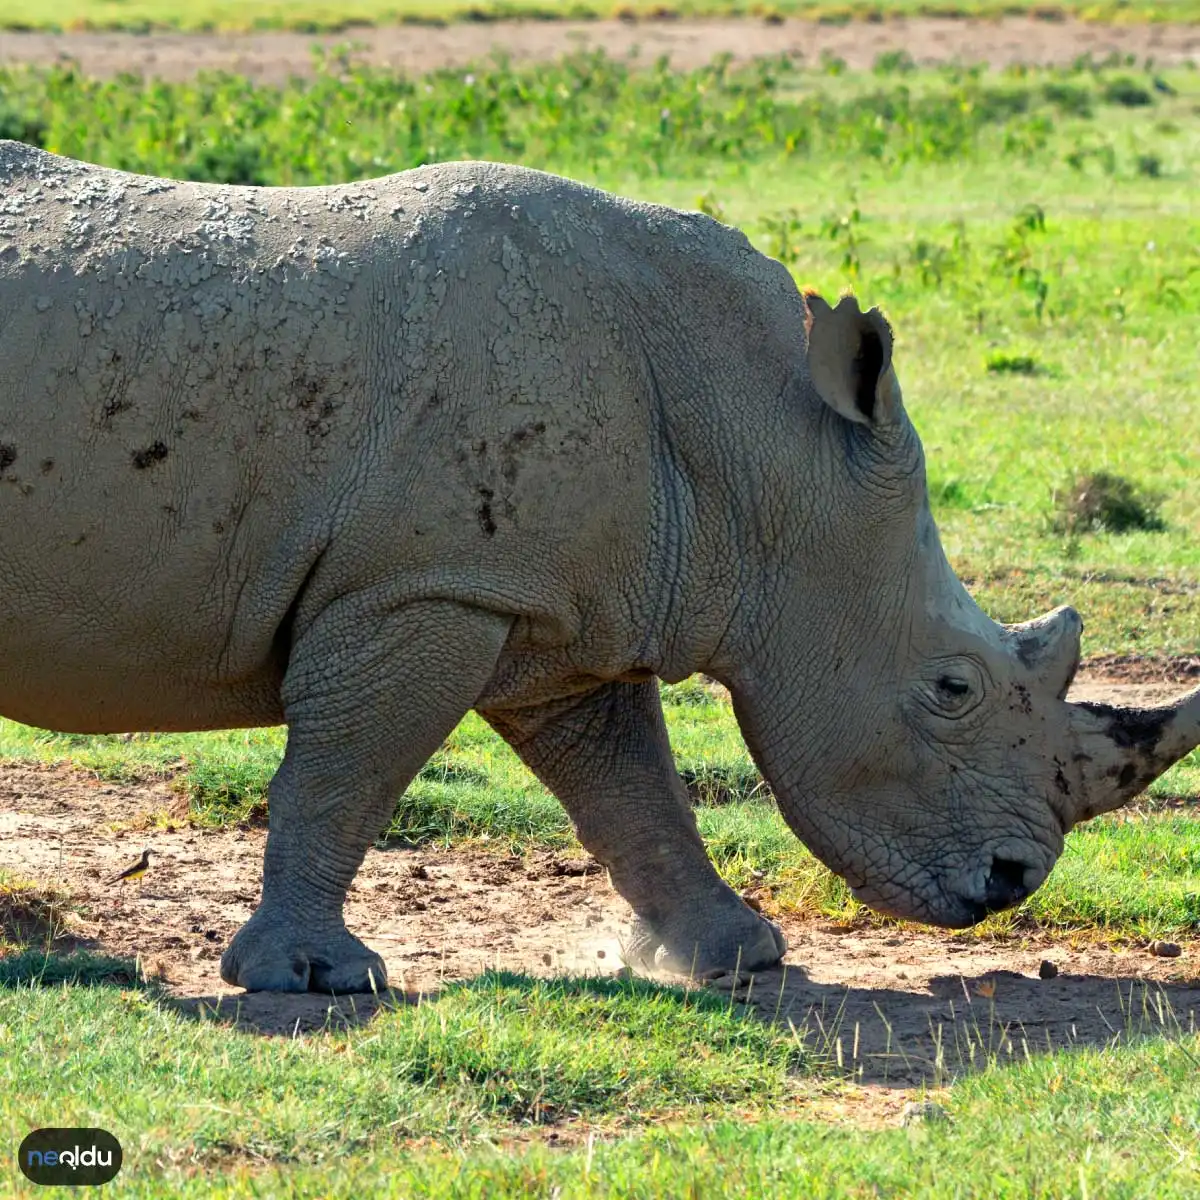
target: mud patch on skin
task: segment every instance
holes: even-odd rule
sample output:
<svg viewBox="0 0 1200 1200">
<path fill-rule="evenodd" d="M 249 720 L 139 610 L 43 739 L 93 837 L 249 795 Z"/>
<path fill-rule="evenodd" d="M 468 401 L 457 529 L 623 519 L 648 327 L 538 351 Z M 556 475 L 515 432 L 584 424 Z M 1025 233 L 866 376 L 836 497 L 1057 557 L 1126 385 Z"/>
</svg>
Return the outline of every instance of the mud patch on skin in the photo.
<svg viewBox="0 0 1200 1200">
<path fill-rule="evenodd" d="M 494 490 L 485 486 L 481 486 L 476 490 L 480 498 L 480 503 L 477 509 L 477 518 L 481 529 L 486 537 L 491 537 L 495 534 L 497 527 L 493 517 L 491 503 L 494 496 Z"/>
<path fill-rule="evenodd" d="M 188 825 L 168 782 L 117 786 L 58 765 L 0 764 L 0 860 L 12 874 L 68 893 L 75 910 L 68 932 L 54 943 L 64 953 L 76 947 L 139 960 L 170 1002 L 189 1012 L 204 1010 L 266 1035 L 286 1035 L 369 1021 L 380 1008 L 437 992 L 445 983 L 497 968 L 544 976 L 613 974 L 630 915 L 600 867 L 588 857 L 538 850 L 522 856 L 476 849 L 371 849 L 347 902 L 348 926 L 386 958 L 393 990 L 380 996 L 247 995 L 220 982 L 219 955 L 257 904 L 265 831 L 260 828 L 204 830 Z M 785 966 L 718 985 L 768 1020 L 791 1021 L 833 1075 L 856 1085 L 830 1098 L 828 1081 L 813 1080 L 813 1116 L 854 1120 L 856 1094 L 876 1119 L 891 1120 L 911 1088 L 934 1086 L 986 1059 L 978 1044 L 1003 1058 L 1058 1046 L 1108 1043 L 1117 1031 L 1156 1027 L 1158 996 L 1183 1026 L 1200 1017 L 1200 938 L 1185 943 L 1179 959 L 1154 958 L 1141 945 L 1107 946 L 1064 934 L 1033 933 L 996 941 L 917 928 L 838 924 L 786 915 L 780 919 L 791 946 Z M 148 844 L 159 854 L 141 885 L 104 886 Z M 1041 964 L 1048 959 L 1059 969 L 1054 979 L 1040 979 Z"/>
<path fill-rule="evenodd" d="M 1101 718 L 1108 718 L 1105 734 L 1118 748 L 1137 751 L 1148 756 L 1156 752 L 1165 727 L 1173 719 L 1174 713 L 1152 709 L 1120 709 L 1108 704 L 1091 701 L 1080 701 L 1078 706 Z"/>
<path fill-rule="evenodd" d="M 166 444 L 161 441 L 156 441 L 149 446 L 143 449 L 133 452 L 132 459 L 134 468 L 138 470 L 145 470 L 166 459 L 170 452 Z"/>
</svg>

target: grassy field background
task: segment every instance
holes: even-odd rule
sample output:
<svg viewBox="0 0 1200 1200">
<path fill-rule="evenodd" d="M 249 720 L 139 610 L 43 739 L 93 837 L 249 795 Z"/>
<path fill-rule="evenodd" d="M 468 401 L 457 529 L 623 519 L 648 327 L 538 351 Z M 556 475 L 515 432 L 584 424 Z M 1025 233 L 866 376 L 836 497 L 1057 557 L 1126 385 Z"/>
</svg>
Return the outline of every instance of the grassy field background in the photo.
<svg viewBox="0 0 1200 1200">
<path fill-rule="evenodd" d="M 792 17 L 836 23 L 918 16 L 991 18 L 1025 14 L 1050 22 L 1071 17 L 1103 22 L 1200 21 L 1200 0 L 975 0 L 348 0 L 336 4 L 326 0 L 207 0 L 182 8 L 176 0 L 58 0 L 51 6 L 40 0 L 5 0 L 0 7 L 0 28 L 22 29 L 146 31 L 156 29 L 247 31 L 285 28 L 307 32 L 336 32 L 356 26 L 403 23 L 440 24 L 460 21 L 533 20 L 656 19 L 727 16 L 777 20 Z"/>
<path fill-rule="evenodd" d="M 498 64 L 404 80 L 333 57 L 313 81 L 276 90 L 221 76 L 184 84 L 88 81 L 70 69 L 0 72 L 0 134 L 126 169 L 250 183 L 314 183 L 365 177 L 435 159 L 482 155 L 554 169 L 633 195 L 704 209 L 739 226 L 802 281 L 882 304 L 894 323 L 906 400 L 928 448 L 932 501 L 952 560 L 994 617 L 1021 619 L 1068 599 L 1085 614 L 1085 653 L 1195 654 L 1200 646 L 1200 411 L 1194 335 L 1200 310 L 1200 77 L 1107 64 L 1056 71 L 917 71 L 899 54 L 858 75 L 833 62 L 805 72 L 784 64 L 634 72 L 596 55 L 519 71 Z M 101 1124 L 135 1150 L 118 1186 L 128 1196 L 229 1195 L 1191 1197 L 1200 1185 L 1200 1036 L 1163 1009 L 1152 1014 L 1158 1036 L 1129 1045 L 1026 1055 L 960 1078 L 938 1097 L 949 1119 L 882 1131 L 805 1120 L 804 1100 L 841 1087 L 839 1071 L 793 1030 L 751 1022 L 730 999 L 621 981 L 570 983 L 491 975 L 352 1030 L 268 1041 L 180 1011 L 125 964 L 63 969 L 12 937 L 0 965 L 0 1126 L 13 1146 L 35 1125 Z M 1038 928 L 1094 938 L 1194 937 L 1200 925 L 1200 755 L 1190 756 L 1132 810 L 1079 829 L 1049 883 L 1017 914 L 995 920 L 982 935 L 1004 940 Z M 664 691 L 672 739 L 712 855 L 737 886 L 761 871 L 781 912 L 859 916 L 843 887 L 801 849 L 772 810 L 722 697 L 695 679 Z M 399 803 L 389 835 L 394 841 L 522 850 L 573 845 L 563 813 L 477 718 L 467 718 Z M 0 758 L 61 760 L 124 782 L 169 776 L 188 792 L 200 827 L 254 820 L 284 741 L 280 730 L 126 739 L 58 736 L 0 722 Z M 1138 503 L 1091 512 L 1070 500 L 1079 475 L 1120 478 Z M 33 886 L 8 876 L 0 894 Z M 566 1151 L 541 1143 L 560 1132 Z"/>
</svg>

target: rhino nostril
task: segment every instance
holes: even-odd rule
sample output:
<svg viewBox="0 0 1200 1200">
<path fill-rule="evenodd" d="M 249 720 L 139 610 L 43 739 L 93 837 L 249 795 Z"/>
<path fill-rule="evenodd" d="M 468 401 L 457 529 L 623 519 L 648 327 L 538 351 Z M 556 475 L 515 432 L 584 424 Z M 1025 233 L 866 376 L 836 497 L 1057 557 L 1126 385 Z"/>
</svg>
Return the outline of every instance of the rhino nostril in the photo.
<svg viewBox="0 0 1200 1200">
<path fill-rule="evenodd" d="M 1018 861 L 995 857 L 986 885 L 985 904 L 989 911 L 999 911 L 1016 905 L 1028 895 L 1029 891 L 1024 882 L 1026 871 L 1026 865 Z"/>
</svg>

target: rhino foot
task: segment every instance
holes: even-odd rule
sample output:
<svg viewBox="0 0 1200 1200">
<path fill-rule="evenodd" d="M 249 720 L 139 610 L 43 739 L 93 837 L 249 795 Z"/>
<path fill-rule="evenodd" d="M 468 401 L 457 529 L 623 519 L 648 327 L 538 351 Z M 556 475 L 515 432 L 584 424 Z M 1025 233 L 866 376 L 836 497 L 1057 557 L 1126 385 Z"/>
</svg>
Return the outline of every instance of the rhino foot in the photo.
<svg viewBox="0 0 1200 1200">
<path fill-rule="evenodd" d="M 687 923 L 668 929 L 654 926 L 638 918 L 623 948 L 624 961 L 636 970 L 689 976 L 694 979 L 712 978 L 740 968 L 744 971 L 762 970 L 776 965 L 787 951 L 786 937 L 778 926 L 739 903 L 737 908 L 718 914 L 695 913 Z"/>
<path fill-rule="evenodd" d="M 251 991 L 349 993 L 383 990 L 387 982 L 386 968 L 381 957 L 342 927 L 317 935 L 272 918 L 260 909 L 237 934 L 221 958 L 220 973 L 226 983 Z"/>
</svg>

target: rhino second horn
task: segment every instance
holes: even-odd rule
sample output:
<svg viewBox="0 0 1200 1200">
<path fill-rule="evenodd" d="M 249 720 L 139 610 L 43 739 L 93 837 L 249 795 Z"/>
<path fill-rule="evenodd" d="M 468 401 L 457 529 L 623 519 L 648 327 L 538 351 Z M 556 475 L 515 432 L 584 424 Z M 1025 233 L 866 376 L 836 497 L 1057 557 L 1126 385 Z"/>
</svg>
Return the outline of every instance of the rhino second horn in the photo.
<svg viewBox="0 0 1200 1200">
<path fill-rule="evenodd" d="M 1043 690 L 1048 690 L 1058 699 L 1064 698 L 1079 666 L 1083 621 L 1074 608 L 1062 606 L 1038 618 L 1024 623 L 1006 626 L 1019 662 L 1032 674 L 1034 682 Z"/>
<path fill-rule="evenodd" d="M 1171 704 L 1153 708 L 1127 708 L 1083 701 L 1069 705 L 1075 793 L 1068 798 L 1073 810 L 1073 824 L 1119 807 L 1143 791 L 1158 776 L 1200 744 L 1200 687 Z"/>
</svg>

